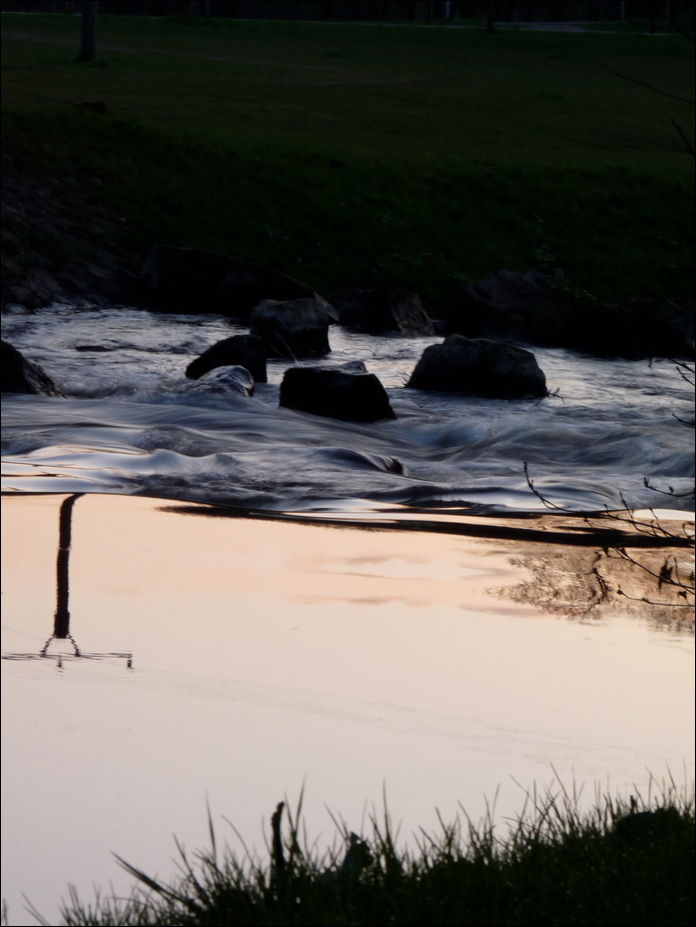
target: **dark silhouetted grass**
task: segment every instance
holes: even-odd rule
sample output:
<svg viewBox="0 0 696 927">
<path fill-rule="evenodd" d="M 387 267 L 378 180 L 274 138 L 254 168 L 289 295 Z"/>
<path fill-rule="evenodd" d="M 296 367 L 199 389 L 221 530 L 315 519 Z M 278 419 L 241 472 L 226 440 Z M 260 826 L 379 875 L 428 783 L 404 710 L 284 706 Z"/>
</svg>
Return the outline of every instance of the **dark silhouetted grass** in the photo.
<svg viewBox="0 0 696 927">
<path fill-rule="evenodd" d="M 500 267 L 553 273 L 560 266 L 573 285 L 606 299 L 646 295 L 687 299 L 693 296 L 693 159 L 678 151 L 672 116 L 693 134 L 693 108 L 622 80 L 600 67 L 600 62 L 685 97 L 693 97 L 693 46 L 676 36 L 545 34 L 507 31 L 492 35 L 469 29 L 124 17 L 100 17 L 100 61 L 94 66 L 77 64 L 78 21 L 74 16 L 3 16 L 3 168 L 16 175 L 54 182 L 52 196 L 78 188 L 120 220 L 117 240 L 141 256 L 153 242 L 213 247 L 280 268 L 310 283 L 334 301 L 355 285 L 397 284 L 417 290 L 432 313 L 438 316 L 461 279 L 474 279 Z M 75 109 L 72 103 L 98 99 L 107 103 L 107 115 Z M 84 229 L 98 243 L 100 230 Z"/>
<path fill-rule="evenodd" d="M 300 805 L 282 836 L 280 805 L 274 814 L 269 864 L 249 856 L 240 860 L 227 848 L 219 854 L 211 824 L 211 847 L 189 862 L 182 850 L 183 874 L 169 885 L 155 880 L 128 863 L 122 863 L 141 883 L 127 902 L 103 898 L 87 905 L 73 893 L 61 920 L 64 925 L 295 925 L 579 925 L 691 925 L 694 921 L 694 801 L 671 784 L 656 797 L 598 801 L 590 812 L 579 811 L 578 797 L 559 789 L 529 794 L 524 810 L 503 839 L 497 837 L 489 819 L 479 826 L 443 823 L 439 835 L 420 834 L 415 851 L 396 847 L 387 815 L 383 823 L 373 820 L 371 837 L 359 838 L 339 821 L 340 846 L 321 854 L 300 841 Z"/>
</svg>

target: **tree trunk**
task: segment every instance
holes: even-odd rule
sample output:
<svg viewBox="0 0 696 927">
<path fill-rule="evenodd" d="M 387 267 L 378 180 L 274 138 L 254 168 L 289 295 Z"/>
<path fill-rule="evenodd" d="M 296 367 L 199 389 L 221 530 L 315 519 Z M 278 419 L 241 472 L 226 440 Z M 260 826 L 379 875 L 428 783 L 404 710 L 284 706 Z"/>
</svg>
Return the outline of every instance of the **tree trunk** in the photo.
<svg viewBox="0 0 696 927">
<path fill-rule="evenodd" d="M 81 3 L 82 8 L 81 21 L 81 46 L 78 61 L 85 62 L 93 62 L 96 57 L 97 12 L 97 2 L 90 1 Z"/>
</svg>

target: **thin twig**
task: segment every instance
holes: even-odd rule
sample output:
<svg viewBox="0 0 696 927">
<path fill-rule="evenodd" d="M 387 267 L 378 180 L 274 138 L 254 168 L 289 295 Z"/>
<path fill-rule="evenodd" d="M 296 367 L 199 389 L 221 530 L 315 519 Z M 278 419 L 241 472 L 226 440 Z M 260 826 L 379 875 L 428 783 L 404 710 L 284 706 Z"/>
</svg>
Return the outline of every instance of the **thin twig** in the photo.
<svg viewBox="0 0 696 927">
<path fill-rule="evenodd" d="M 671 120 L 672 124 L 680 136 L 684 144 L 685 148 L 681 149 L 692 155 L 696 157 L 696 151 L 693 146 L 689 141 L 684 132 L 680 124 L 672 117 Z"/>
<path fill-rule="evenodd" d="M 529 475 L 527 462 L 525 461 L 523 466 L 526 480 L 530 489 L 534 494 L 543 504 L 547 508 L 558 510 L 565 511 L 563 507 L 553 503 L 546 499 L 536 488 Z"/>
<path fill-rule="evenodd" d="M 644 486 L 652 491 L 675 498 L 682 498 L 694 495 L 694 489 L 681 492 L 677 492 L 669 485 L 667 491 L 659 489 L 659 488 L 651 484 L 648 478 L 644 476 Z"/>
<path fill-rule="evenodd" d="M 679 580 L 679 568 L 675 558 L 671 564 L 668 556 L 664 561 L 659 573 L 627 554 L 625 548 L 616 544 L 602 545 L 605 556 L 610 559 L 612 550 L 621 559 L 638 568 L 657 582 L 658 591 L 664 586 L 676 589 L 676 594 L 684 599 L 684 603 L 655 602 L 646 597 L 636 598 L 628 595 L 619 589 L 618 593 L 627 598 L 657 606 L 681 607 L 693 605 L 695 590 L 693 569 L 686 583 Z M 682 526 L 682 535 L 677 535 L 660 525 L 656 517 L 654 523 L 638 522 L 621 493 L 621 499 L 626 514 L 607 511 L 601 516 L 629 525 L 642 534 L 647 534 L 656 538 L 668 538 L 676 543 L 688 542 L 691 547 L 694 543 L 694 535 L 688 532 L 686 522 Z M 562 507 L 550 502 L 536 488 L 529 474 L 527 462 L 524 466 L 525 476 L 529 487 L 534 494 L 546 507 L 563 511 Z M 676 493 L 670 486 L 666 492 L 653 487 L 647 477 L 643 479 L 645 487 L 676 498 L 692 493 Z M 595 564 L 593 571 L 598 581 L 603 594 L 607 591 Z M 593 602 L 584 613 L 591 611 L 598 603 Z M 584 519 L 591 529 L 594 528 L 588 516 Z M 605 596 L 601 595 L 599 601 Z"/>
<path fill-rule="evenodd" d="M 666 9 L 661 6 L 656 4 L 655 7 L 660 14 L 681 34 L 692 42 L 696 42 L 696 39 L 669 14 Z"/>
<path fill-rule="evenodd" d="M 620 595 L 632 601 L 642 602 L 653 606 L 677 608 L 684 608 L 689 606 L 688 602 L 680 603 L 675 603 L 659 602 L 650 600 L 646 597 L 638 597 L 630 596 L 621 589 L 617 589 L 617 595 Z"/>
<path fill-rule="evenodd" d="M 600 66 L 622 79 L 645 87 L 665 96 L 678 101 L 687 103 L 692 105 L 696 105 L 696 100 L 681 97 L 659 89 L 641 80 L 637 79 L 631 78 L 616 71 L 600 62 Z"/>
</svg>

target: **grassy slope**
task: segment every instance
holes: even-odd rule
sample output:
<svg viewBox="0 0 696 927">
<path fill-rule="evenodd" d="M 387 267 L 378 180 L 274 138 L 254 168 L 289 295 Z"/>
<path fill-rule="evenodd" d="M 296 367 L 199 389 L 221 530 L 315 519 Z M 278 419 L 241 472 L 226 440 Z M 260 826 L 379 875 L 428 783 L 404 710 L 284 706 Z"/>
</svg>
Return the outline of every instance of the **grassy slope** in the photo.
<svg viewBox="0 0 696 927">
<path fill-rule="evenodd" d="M 598 61 L 682 96 L 693 96 L 693 48 L 676 37 L 507 32 L 491 36 L 479 31 L 433 28 L 100 17 L 101 62 L 94 66 L 76 65 L 77 17 L 3 15 L 3 166 L 14 174 L 79 187 L 121 223 L 107 234 L 141 255 L 153 241 L 214 247 L 275 266 L 304 279 L 335 300 L 353 285 L 396 283 L 417 289 L 435 315 L 461 278 L 475 278 L 502 266 L 517 270 L 562 268 L 573 284 L 607 298 L 653 295 L 683 299 L 692 298 L 692 159 L 674 150 L 673 115 L 692 133 L 693 108 L 618 79 L 600 67 Z M 70 101 L 104 99 L 108 116 L 75 110 Z"/>
</svg>

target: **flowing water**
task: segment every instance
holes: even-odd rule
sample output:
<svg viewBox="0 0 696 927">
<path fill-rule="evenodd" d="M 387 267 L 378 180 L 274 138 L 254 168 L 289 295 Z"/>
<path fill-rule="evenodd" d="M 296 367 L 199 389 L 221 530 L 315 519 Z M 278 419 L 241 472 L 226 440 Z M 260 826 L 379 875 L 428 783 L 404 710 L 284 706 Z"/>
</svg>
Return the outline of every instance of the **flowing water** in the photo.
<svg viewBox="0 0 696 927">
<path fill-rule="evenodd" d="M 486 400 L 408 390 L 403 387 L 424 348 L 439 339 L 357 335 L 332 326 L 330 365 L 360 360 L 384 383 L 398 419 L 369 425 L 349 424 L 278 408 L 279 385 L 288 362 L 269 361 L 269 380 L 250 398 L 228 392 L 214 373 L 194 383 L 183 376 L 189 361 L 218 340 L 244 330 L 217 316 L 156 315 L 134 310 L 55 306 L 33 313 L 12 309 L 3 318 L 3 336 L 55 378 L 67 398 L 3 395 L 3 699 L 3 897 L 16 927 L 34 923 L 26 897 L 54 924 L 69 882 L 89 901 L 95 885 L 127 896 L 130 884 L 111 854 L 166 879 L 175 871 L 172 831 L 191 851 L 208 843 L 205 807 L 208 801 L 219 839 L 241 849 L 222 814 L 263 858 L 262 820 L 286 794 L 293 802 L 305 782 L 308 835 L 330 845 L 335 831 L 326 807 L 358 831 L 381 813 L 384 794 L 404 840 L 457 815 L 459 800 L 476 822 L 496 794 L 499 825 L 522 808 L 525 788 L 559 779 L 591 804 L 595 791 L 648 794 L 651 774 L 687 783 L 693 778 L 693 637 L 690 611 L 661 589 L 658 607 L 645 601 L 645 569 L 576 540 L 585 519 L 550 513 L 526 483 L 524 463 L 544 497 L 574 513 L 623 506 L 687 509 L 693 471 L 693 431 L 677 420 L 691 418 L 691 389 L 669 361 L 599 360 L 560 350 L 534 350 L 553 395 L 541 401 Z M 665 548 L 633 552 L 652 573 L 661 570 Z M 673 552 L 676 573 L 692 569 L 683 547 Z"/>
<path fill-rule="evenodd" d="M 675 418 L 690 418 L 692 391 L 670 361 L 601 360 L 562 350 L 534 349 L 553 396 L 540 401 L 503 401 L 415 391 L 403 388 L 424 348 L 439 339 L 360 335 L 333 325 L 330 331 L 332 353 L 320 363 L 334 365 L 360 359 L 385 385 L 398 420 L 365 425 L 344 423 L 278 408 L 278 390 L 287 361 L 269 361 L 269 384 L 258 384 L 253 398 L 225 392 L 214 375 L 194 383 L 183 376 L 189 361 L 218 340 L 246 330 L 221 317 L 154 314 L 132 309 L 85 309 L 58 304 L 34 313 L 8 311 L 3 318 L 3 336 L 57 379 L 66 400 L 16 395 L 3 397 L 3 470 L 5 487 L 14 490 L 119 492 L 276 510 L 367 508 L 379 502 L 423 507 L 460 506 L 471 511 L 537 510 L 543 506 L 526 485 L 524 462 L 545 498 L 576 512 L 623 507 L 686 508 L 691 500 L 663 493 L 689 491 L 693 474 L 693 432 Z M 403 465 L 402 473 L 390 472 L 393 457 Z"/>
</svg>

